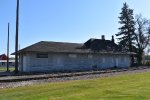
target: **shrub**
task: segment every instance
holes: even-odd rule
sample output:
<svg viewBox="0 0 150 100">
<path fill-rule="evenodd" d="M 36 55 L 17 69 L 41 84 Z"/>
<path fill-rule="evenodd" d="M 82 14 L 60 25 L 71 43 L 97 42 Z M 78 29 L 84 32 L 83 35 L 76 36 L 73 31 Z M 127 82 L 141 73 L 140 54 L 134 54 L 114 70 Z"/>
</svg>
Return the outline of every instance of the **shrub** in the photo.
<svg viewBox="0 0 150 100">
<path fill-rule="evenodd" d="M 150 66 L 150 61 L 147 61 L 147 63 L 146 61 L 144 65 L 146 66 Z"/>
</svg>

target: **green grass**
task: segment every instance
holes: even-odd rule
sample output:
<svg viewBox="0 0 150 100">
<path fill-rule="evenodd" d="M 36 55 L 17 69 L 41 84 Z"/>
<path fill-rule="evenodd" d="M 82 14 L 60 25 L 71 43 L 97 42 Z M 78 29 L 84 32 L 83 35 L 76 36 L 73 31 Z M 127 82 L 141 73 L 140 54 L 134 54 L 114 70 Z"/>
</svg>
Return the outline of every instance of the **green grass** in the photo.
<svg viewBox="0 0 150 100">
<path fill-rule="evenodd" d="M 131 74 L 121 75 L 112 77 L 83 80 L 72 81 L 62 82 L 48 83 L 35 85 L 22 87 L 6 89 L 0 89 L 0 100 L 150 100 L 150 72 L 144 72 L 146 73 Z"/>
<path fill-rule="evenodd" d="M 0 71 L 7 71 L 7 67 L 0 67 Z M 16 69 L 14 68 L 9 68 L 10 71 L 14 71 Z"/>
</svg>

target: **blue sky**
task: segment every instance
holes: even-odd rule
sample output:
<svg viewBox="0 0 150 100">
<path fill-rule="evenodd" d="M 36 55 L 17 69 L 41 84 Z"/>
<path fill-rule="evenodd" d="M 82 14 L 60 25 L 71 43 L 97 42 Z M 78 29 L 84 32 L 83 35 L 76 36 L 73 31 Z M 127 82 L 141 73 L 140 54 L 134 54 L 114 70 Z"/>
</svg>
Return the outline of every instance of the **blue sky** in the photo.
<svg viewBox="0 0 150 100">
<path fill-rule="evenodd" d="M 138 14 L 140 13 L 145 17 L 149 19 L 150 17 L 150 5 L 149 7 L 150 1 L 148 0 L 20 0 L 20 17 L 19 40 L 20 48 L 23 48 L 37 42 L 42 41 L 52 41 L 69 42 L 73 42 L 82 43 L 84 42 L 90 38 L 101 38 L 101 35 L 105 35 L 106 39 L 111 39 L 111 36 L 117 33 L 119 25 L 118 22 L 119 21 L 118 17 L 124 2 L 127 2 L 130 8 L 134 9 L 134 14 Z M 0 38 L 1 36 L 0 43 L 0 54 L 5 53 L 6 53 L 7 35 L 7 23 L 10 22 L 10 53 L 14 52 L 15 45 L 15 30 L 16 0 L 0 0 Z"/>
</svg>

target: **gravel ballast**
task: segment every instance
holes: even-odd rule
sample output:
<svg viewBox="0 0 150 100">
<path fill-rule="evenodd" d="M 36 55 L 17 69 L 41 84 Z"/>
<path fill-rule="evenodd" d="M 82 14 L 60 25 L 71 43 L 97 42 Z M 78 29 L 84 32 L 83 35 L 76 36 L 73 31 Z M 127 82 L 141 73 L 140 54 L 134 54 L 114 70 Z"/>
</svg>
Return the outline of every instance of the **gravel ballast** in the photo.
<svg viewBox="0 0 150 100">
<path fill-rule="evenodd" d="M 100 73 L 102 74 L 94 73 L 94 71 L 92 75 L 92 73 L 88 74 L 81 74 L 73 76 L 74 75 L 68 76 L 56 77 L 52 77 L 48 78 L 48 77 L 45 79 L 41 79 L 35 80 L 31 79 L 33 80 L 20 81 L 12 82 L 13 81 L 9 82 L 1 82 L 0 84 L 0 88 L 14 88 L 23 86 L 27 86 L 35 84 L 49 83 L 52 82 L 60 82 L 72 80 L 76 80 L 91 79 L 95 78 L 110 77 L 119 75 L 126 74 L 138 73 L 145 72 L 150 72 L 150 68 L 143 68 L 145 69 L 141 68 L 143 69 L 136 69 L 121 71 L 114 71 L 107 73 Z M 6 79 L 8 78 L 10 77 L 6 77 Z M 3 78 L 5 78 L 4 76 Z"/>
</svg>

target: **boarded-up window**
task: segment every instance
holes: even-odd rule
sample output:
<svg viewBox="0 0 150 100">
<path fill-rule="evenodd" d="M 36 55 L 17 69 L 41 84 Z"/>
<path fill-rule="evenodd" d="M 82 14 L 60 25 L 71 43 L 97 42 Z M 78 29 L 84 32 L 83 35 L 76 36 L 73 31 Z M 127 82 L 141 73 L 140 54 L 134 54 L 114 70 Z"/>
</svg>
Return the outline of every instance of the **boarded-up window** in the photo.
<svg viewBox="0 0 150 100">
<path fill-rule="evenodd" d="M 93 58 L 93 55 L 88 55 L 88 58 L 91 59 Z"/>
<path fill-rule="evenodd" d="M 69 57 L 72 58 L 77 58 L 77 55 L 75 54 L 69 54 Z"/>
<path fill-rule="evenodd" d="M 48 54 L 46 53 L 39 53 L 35 56 L 38 58 L 48 58 Z"/>
</svg>

